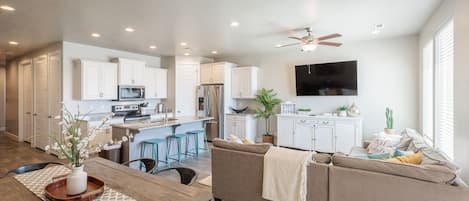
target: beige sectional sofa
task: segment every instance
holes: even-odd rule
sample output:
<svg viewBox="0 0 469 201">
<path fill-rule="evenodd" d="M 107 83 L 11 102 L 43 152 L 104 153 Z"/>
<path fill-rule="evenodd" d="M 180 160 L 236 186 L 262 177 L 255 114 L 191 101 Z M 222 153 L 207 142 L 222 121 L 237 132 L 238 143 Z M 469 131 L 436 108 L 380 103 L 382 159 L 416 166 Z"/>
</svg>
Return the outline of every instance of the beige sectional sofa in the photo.
<svg viewBox="0 0 469 201">
<path fill-rule="evenodd" d="M 452 185 L 457 173 L 446 168 L 428 165 L 427 166 L 399 164 L 388 162 L 355 158 L 340 154 L 336 154 L 331 158 L 327 155 L 316 155 L 307 168 L 307 190 L 307 201 L 469 201 L 469 188 L 465 187 Z M 214 140 L 214 147 L 212 151 L 212 193 L 217 200 L 230 201 L 265 201 L 262 197 L 263 165 L 263 158 L 270 146 L 265 144 L 255 145 L 244 145 L 232 143 L 221 140 Z"/>
</svg>

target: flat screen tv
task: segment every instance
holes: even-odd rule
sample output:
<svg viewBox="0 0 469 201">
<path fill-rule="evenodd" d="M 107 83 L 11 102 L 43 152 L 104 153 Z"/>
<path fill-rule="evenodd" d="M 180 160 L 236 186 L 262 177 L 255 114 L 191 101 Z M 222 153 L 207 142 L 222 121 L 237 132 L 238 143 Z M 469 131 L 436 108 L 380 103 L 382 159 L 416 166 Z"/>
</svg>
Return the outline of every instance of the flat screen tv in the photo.
<svg viewBox="0 0 469 201">
<path fill-rule="evenodd" d="M 295 66 L 296 78 L 296 88 L 297 96 L 355 96 L 358 94 L 357 85 L 357 61 L 347 61 L 343 62 L 325 63 L 319 64 L 299 65 Z"/>
</svg>

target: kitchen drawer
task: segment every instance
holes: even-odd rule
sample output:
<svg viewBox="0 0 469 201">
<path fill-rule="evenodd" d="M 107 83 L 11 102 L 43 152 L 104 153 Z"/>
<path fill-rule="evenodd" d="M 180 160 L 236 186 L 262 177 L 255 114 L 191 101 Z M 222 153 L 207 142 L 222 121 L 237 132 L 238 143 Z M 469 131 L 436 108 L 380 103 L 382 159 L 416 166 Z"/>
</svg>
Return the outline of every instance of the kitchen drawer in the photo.
<svg viewBox="0 0 469 201">
<path fill-rule="evenodd" d="M 317 123 L 316 124 L 320 126 L 331 126 L 335 125 L 335 121 L 327 120 L 317 120 Z"/>
</svg>

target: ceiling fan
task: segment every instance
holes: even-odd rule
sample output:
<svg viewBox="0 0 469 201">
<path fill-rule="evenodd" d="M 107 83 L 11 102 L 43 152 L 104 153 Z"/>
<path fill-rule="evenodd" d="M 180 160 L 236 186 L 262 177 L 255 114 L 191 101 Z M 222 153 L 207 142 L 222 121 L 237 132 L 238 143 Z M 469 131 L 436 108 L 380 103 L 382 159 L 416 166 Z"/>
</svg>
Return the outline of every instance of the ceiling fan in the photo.
<svg viewBox="0 0 469 201">
<path fill-rule="evenodd" d="M 298 37 L 287 37 L 291 39 L 299 40 L 300 42 L 282 45 L 278 45 L 275 47 L 279 48 L 291 46 L 301 45 L 302 49 L 301 50 L 306 52 L 310 51 L 314 51 L 317 47 L 318 45 L 322 45 L 338 47 L 342 45 L 342 43 L 330 42 L 324 41 L 326 40 L 341 37 L 342 35 L 337 33 L 324 36 L 320 37 L 317 38 L 312 35 L 312 31 L 311 27 L 304 28 L 307 33 L 307 35 L 300 38 Z"/>
</svg>

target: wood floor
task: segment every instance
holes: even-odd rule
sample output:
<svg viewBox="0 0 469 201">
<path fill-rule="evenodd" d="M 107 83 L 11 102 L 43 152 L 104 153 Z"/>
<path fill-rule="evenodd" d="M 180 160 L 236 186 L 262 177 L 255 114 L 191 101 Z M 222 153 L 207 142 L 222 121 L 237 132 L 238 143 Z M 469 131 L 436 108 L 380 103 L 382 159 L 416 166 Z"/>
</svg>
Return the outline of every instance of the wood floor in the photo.
<svg viewBox="0 0 469 201">
<path fill-rule="evenodd" d="M 30 147 L 30 144 L 21 142 L 14 141 L 7 137 L 0 130 L 0 175 L 2 175 L 9 170 L 25 164 L 36 163 L 48 161 L 58 161 L 66 164 L 66 161 L 61 160 L 54 156 L 48 154 L 43 151 L 36 149 Z M 178 166 L 187 167 L 195 170 L 198 174 L 198 180 L 204 179 L 211 174 L 211 161 L 209 151 L 205 151 L 200 153 L 198 158 L 190 157 L 184 160 L 180 164 L 172 163 L 172 167 Z M 179 177 L 176 172 L 170 172 L 159 175 L 168 179 L 175 180 L 179 180 Z M 200 184 L 193 184 L 197 186 L 200 186 Z"/>
</svg>

